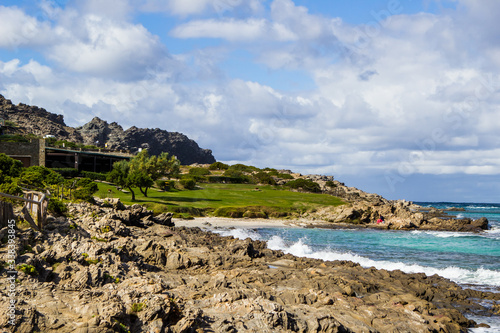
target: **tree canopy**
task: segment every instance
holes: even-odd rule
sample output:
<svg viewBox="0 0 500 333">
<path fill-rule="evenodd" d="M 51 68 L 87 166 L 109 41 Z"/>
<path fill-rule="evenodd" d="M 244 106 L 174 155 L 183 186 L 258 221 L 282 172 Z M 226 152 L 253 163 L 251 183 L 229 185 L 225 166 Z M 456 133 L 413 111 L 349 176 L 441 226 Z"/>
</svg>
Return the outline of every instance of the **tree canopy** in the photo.
<svg viewBox="0 0 500 333">
<path fill-rule="evenodd" d="M 133 202 L 135 199 L 135 193 L 132 187 L 138 187 L 141 192 L 147 197 L 147 191 L 153 185 L 155 181 L 163 177 L 171 178 L 178 175 L 180 168 L 180 162 L 175 156 L 169 157 L 168 153 L 163 153 L 158 156 L 150 156 L 147 150 L 143 150 L 137 154 L 134 158 L 129 161 L 120 161 L 113 164 L 113 169 L 108 175 L 107 180 L 114 183 L 119 186 L 127 188 L 131 193 Z"/>
</svg>

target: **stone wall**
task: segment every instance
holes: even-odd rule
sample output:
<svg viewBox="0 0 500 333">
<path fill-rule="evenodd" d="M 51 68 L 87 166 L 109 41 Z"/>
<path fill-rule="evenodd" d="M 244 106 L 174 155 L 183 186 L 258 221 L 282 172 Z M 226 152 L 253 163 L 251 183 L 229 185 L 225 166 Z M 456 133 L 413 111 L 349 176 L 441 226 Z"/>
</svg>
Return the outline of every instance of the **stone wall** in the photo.
<svg viewBox="0 0 500 333">
<path fill-rule="evenodd" d="M 25 167 L 37 165 L 45 166 L 45 139 L 33 139 L 28 142 L 0 142 L 0 153 L 3 153 L 15 159 L 22 161 Z"/>
</svg>

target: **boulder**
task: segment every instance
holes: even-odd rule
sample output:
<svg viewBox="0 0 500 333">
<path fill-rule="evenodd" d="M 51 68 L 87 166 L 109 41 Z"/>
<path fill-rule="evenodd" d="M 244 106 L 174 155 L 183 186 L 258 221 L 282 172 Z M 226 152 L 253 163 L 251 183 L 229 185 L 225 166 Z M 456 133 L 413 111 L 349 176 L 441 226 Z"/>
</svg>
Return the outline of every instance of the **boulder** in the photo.
<svg viewBox="0 0 500 333">
<path fill-rule="evenodd" d="M 483 230 L 488 230 L 489 228 L 489 222 L 487 218 L 483 217 L 481 218 L 480 218 L 471 222 L 471 225 L 476 228 L 479 228 Z"/>
</svg>

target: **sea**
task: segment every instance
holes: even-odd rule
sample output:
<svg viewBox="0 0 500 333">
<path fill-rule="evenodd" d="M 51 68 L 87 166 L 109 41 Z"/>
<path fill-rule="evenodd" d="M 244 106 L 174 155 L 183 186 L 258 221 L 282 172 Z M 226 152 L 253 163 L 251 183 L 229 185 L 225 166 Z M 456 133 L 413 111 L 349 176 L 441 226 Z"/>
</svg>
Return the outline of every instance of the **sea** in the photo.
<svg viewBox="0 0 500 333">
<path fill-rule="evenodd" d="M 402 231 L 363 229 L 262 228 L 252 229 L 215 229 L 218 234 L 244 239 L 248 238 L 266 241 L 270 249 L 279 250 L 298 256 L 327 260 L 348 260 L 358 263 L 362 266 L 390 270 L 399 270 L 409 273 L 424 273 L 430 275 L 437 274 L 453 281 L 465 288 L 487 291 L 500 292 L 500 204 L 481 203 L 414 202 L 420 206 L 447 209 L 454 208 L 458 211 L 447 211 L 448 214 L 463 218 L 467 217 L 474 219 L 485 217 L 489 220 L 490 230 L 479 233 L 472 233 L 437 231 Z M 482 328 L 470 329 L 470 332 L 481 333 L 500 332 L 500 316 L 490 317 L 467 315 L 469 319 L 488 324 L 492 328 Z"/>
</svg>

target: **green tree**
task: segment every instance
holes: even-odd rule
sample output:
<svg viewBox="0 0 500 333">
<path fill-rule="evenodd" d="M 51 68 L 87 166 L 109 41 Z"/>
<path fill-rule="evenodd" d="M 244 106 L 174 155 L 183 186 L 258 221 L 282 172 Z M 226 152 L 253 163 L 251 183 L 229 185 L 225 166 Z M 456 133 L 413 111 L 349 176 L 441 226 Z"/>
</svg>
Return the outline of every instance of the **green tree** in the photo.
<svg viewBox="0 0 500 333">
<path fill-rule="evenodd" d="M 113 170 L 107 174 L 107 181 L 111 182 L 117 185 L 128 189 L 131 193 L 132 197 L 132 201 L 135 201 L 135 193 L 131 187 L 136 186 L 135 179 L 130 172 L 130 161 L 122 160 L 124 161 L 118 161 L 113 164 Z"/>
<path fill-rule="evenodd" d="M 148 188 L 152 186 L 154 182 L 152 176 L 155 171 L 156 157 L 150 157 L 147 150 L 141 150 L 129 163 L 129 176 L 134 185 L 138 187 L 141 192 L 147 197 L 147 192 Z"/>
<path fill-rule="evenodd" d="M 163 153 L 158 156 L 150 156 L 147 150 L 143 150 L 136 155 L 130 162 L 130 171 L 140 191 L 147 197 L 147 190 L 153 185 L 155 181 L 163 177 L 167 177 L 170 178 L 178 175 L 180 168 L 180 163 L 175 156 L 169 157 L 169 153 Z"/>
<path fill-rule="evenodd" d="M 132 195 L 132 200 L 135 201 L 135 193 L 132 188 L 137 187 L 147 198 L 147 190 L 153 185 L 155 181 L 162 177 L 170 177 L 178 175 L 180 168 L 180 163 L 175 156 L 169 157 L 167 153 L 163 153 L 158 156 L 150 156 L 147 150 L 143 150 L 137 154 L 134 158 L 129 161 L 121 161 L 113 164 L 113 170 L 107 175 L 107 180 L 125 188 L 129 189 Z"/>
</svg>

